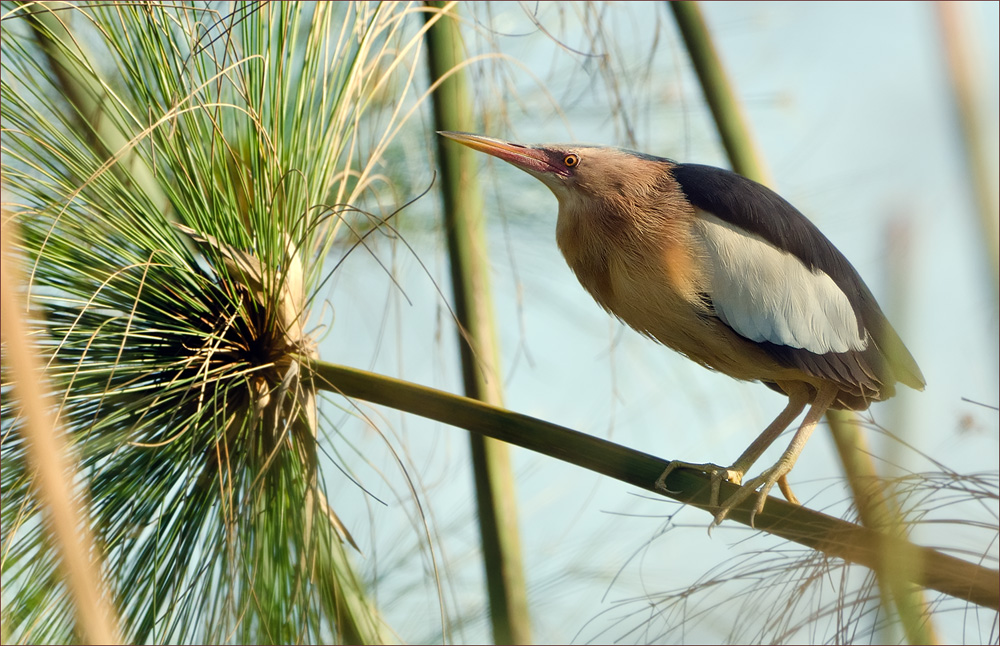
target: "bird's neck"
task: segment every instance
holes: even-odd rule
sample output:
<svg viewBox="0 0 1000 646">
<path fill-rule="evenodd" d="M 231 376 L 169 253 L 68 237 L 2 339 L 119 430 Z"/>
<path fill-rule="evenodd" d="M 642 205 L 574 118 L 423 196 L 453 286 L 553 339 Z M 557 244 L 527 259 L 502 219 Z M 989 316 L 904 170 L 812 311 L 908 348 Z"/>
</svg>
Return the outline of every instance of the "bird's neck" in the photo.
<svg viewBox="0 0 1000 646">
<path fill-rule="evenodd" d="M 573 270 L 582 286 L 606 309 L 610 309 L 613 296 L 608 258 L 611 247 L 608 243 L 608 233 L 602 222 L 601 214 L 571 200 L 560 199 L 559 211 L 556 229 L 556 237 L 557 243 L 569 267 Z"/>
</svg>

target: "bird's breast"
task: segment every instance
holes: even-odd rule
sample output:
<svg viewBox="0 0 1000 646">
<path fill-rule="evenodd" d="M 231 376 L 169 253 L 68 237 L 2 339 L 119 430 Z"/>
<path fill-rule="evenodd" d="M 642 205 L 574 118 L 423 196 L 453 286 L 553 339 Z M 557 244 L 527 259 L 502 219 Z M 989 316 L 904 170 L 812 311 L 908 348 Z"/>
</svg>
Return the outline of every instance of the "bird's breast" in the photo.
<svg viewBox="0 0 1000 646">
<path fill-rule="evenodd" d="M 615 213 L 581 211 L 561 208 L 557 229 L 557 242 L 568 264 L 582 285 L 602 307 L 635 329 L 677 349 L 688 344 L 683 342 L 692 326 L 697 326 L 701 317 L 707 310 L 700 293 L 707 282 L 702 259 L 687 222 L 676 221 L 655 230 L 644 230 Z"/>
<path fill-rule="evenodd" d="M 644 220 L 628 215 L 633 209 L 647 214 L 651 208 L 619 203 L 612 204 L 561 200 L 556 233 L 558 246 L 567 262 L 582 284 L 603 307 L 632 324 L 622 313 L 632 311 L 637 303 L 655 301 L 672 303 L 680 308 L 687 302 L 696 303 L 704 272 L 691 227 L 690 218 L 663 215 L 657 219 L 657 226 L 651 226 L 648 218 Z"/>
</svg>

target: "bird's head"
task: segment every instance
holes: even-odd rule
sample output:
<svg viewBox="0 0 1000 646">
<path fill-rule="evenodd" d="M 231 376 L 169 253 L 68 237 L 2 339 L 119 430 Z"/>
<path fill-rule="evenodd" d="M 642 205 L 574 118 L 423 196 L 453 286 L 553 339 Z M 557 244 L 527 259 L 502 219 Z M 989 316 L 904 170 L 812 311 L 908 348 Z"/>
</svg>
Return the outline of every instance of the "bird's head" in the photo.
<svg viewBox="0 0 1000 646">
<path fill-rule="evenodd" d="M 440 132 L 439 134 L 481 152 L 489 154 L 505 161 L 539 179 L 555 194 L 562 208 L 584 207 L 589 209 L 606 200 L 636 201 L 646 198 L 672 180 L 668 171 L 672 164 L 669 160 L 637 153 L 617 148 L 568 144 L 522 145 L 473 134 L 456 132 Z"/>
</svg>

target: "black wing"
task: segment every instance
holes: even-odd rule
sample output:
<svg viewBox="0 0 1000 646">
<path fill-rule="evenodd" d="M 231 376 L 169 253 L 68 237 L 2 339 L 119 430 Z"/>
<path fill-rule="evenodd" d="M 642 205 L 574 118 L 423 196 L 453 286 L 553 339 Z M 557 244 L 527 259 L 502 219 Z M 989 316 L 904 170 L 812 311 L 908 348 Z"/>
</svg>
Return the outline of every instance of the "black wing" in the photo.
<svg viewBox="0 0 1000 646">
<path fill-rule="evenodd" d="M 761 344 L 773 357 L 786 365 L 796 366 L 811 374 L 856 387 L 862 400 L 883 399 L 893 394 L 893 384 L 897 380 L 917 389 L 923 389 L 925 381 L 916 363 L 886 318 L 874 297 L 856 270 L 812 222 L 787 201 L 768 188 L 733 172 L 709 166 L 692 164 L 676 164 L 671 172 L 692 205 L 736 226 L 759 236 L 773 245 L 792 254 L 811 270 L 820 270 L 827 274 L 847 296 L 858 319 L 859 329 L 867 332 L 871 340 L 867 349 L 860 352 L 832 353 L 821 355 L 804 350 L 768 343 Z M 876 393 L 868 392 L 874 387 Z"/>
</svg>

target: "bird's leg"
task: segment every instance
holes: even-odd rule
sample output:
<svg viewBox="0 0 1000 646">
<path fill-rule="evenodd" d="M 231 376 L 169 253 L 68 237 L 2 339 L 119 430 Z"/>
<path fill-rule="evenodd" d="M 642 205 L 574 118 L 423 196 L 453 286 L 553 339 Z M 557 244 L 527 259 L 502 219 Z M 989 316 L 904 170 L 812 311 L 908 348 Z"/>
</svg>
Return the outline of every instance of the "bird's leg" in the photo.
<svg viewBox="0 0 1000 646">
<path fill-rule="evenodd" d="M 758 476 L 745 484 L 723 504 L 722 508 L 716 513 L 714 525 L 721 523 L 732 509 L 754 493 L 758 496 L 757 503 L 751 514 L 751 526 L 756 515 L 763 510 L 768 494 L 775 484 L 780 482 L 792 469 L 816 425 L 835 400 L 839 390 L 835 385 L 824 385 L 819 389 L 807 414 L 788 447 L 776 463 Z M 786 481 L 783 487 L 787 487 Z"/>
<path fill-rule="evenodd" d="M 738 474 L 738 479 L 729 479 L 736 484 L 741 484 L 742 478 L 763 453 L 788 427 L 795 420 L 805 407 L 810 398 L 809 391 L 803 384 L 794 383 L 782 385 L 789 392 L 789 401 L 785 408 L 732 465 L 728 470 L 733 474 Z"/>
<path fill-rule="evenodd" d="M 721 484 L 723 480 L 739 485 L 747 471 L 760 456 L 803 410 L 808 400 L 808 390 L 802 386 L 792 391 L 786 407 L 730 467 L 726 468 L 712 463 L 698 464 L 675 460 L 670 462 L 655 484 L 656 489 L 669 492 L 665 485 L 666 478 L 675 468 L 685 468 L 699 470 L 711 476 L 710 506 L 718 507 Z"/>
</svg>

